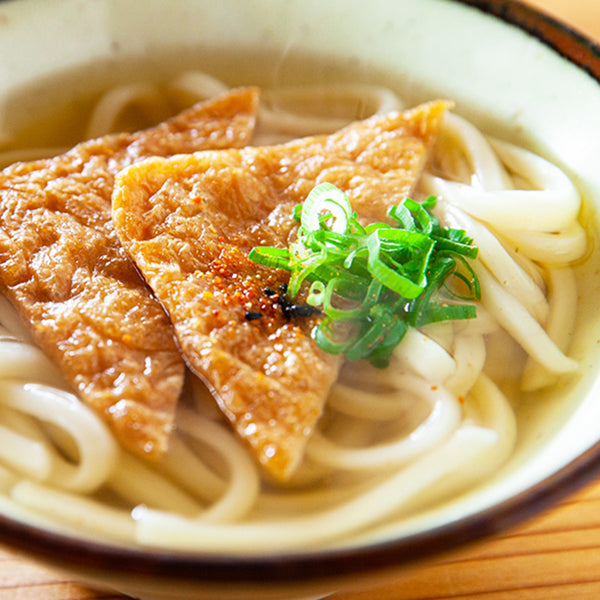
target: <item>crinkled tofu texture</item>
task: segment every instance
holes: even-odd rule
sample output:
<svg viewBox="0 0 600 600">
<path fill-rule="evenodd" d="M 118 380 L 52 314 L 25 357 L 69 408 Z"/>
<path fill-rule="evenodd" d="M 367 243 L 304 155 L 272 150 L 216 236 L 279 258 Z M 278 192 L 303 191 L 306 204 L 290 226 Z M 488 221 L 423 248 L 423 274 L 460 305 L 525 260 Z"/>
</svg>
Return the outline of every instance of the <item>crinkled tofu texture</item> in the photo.
<svg viewBox="0 0 600 600">
<path fill-rule="evenodd" d="M 183 382 L 185 366 L 175 342 L 172 326 L 167 316 L 121 246 L 111 222 L 111 198 L 115 174 L 124 167 L 150 156 L 165 156 L 208 148 L 240 147 L 247 144 L 253 132 L 258 99 L 257 89 L 239 89 L 216 99 L 199 104 L 157 127 L 137 133 L 112 135 L 81 143 L 66 154 L 51 159 L 13 165 L 0 173 L 0 282 L 8 297 L 31 327 L 35 341 L 60 367 L 81 398 L 104 417 L 124 446 L 140 455 L 157 456 L 165 450 L 173 424 L 174 412 Z"/>
<path fill-rule="evenodd" d="M 302 459 L 305 446 L 314 428 L 339 369 L 340 359 L 322 352 L 310 337 L 315 318 L 286 319 L 275 298 L 264 294 L 265 287 L 277 292 L 288 275 L 258 266 L 248 259 L 249 250 L 258 245 L 288 246 L 297 228 L 292 216 L 294 206 L 302 201 L 317 183 L 329 181 L 345 191 L 363 220 L 385 219 L 388 208 L 410 194 L 423 166 L 447 105 L 441 101 L 424 105 L 407 112 L 374 117 L 354 124 L 333 135 L 302 139 L 280 146 L 247 148 L 144 161 L 118 174 L 113 197 L 113 221 L 121 242 L 171 316 L 181 348 L 191 368 L 207 382 L 226 416 L 271 475 L 280 480 L 288 479 Z M 261 312 L 261 319 L 247 320 L 247 311 Z"/>
</svg>

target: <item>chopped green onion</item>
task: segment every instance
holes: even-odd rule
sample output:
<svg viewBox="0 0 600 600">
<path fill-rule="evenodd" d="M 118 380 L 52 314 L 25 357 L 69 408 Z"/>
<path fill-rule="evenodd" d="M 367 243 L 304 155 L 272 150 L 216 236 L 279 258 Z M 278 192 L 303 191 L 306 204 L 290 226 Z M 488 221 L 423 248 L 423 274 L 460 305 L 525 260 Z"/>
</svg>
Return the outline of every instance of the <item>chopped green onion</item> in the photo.
<svg viewBox="0 0 600 600">
<path fill-rule="evenodd" d="M 432 212 L 437 200 L 433 196 L 420 203 L 408 198 L 391 208 L 388 215 L 395 224 L 373 223 L 363 227 L 358 221 L 345 194 L 332 184 L 324 183 L 315 187 L 301 206 L 295 208 L 294 216 L 300 223 L 297 240 L 288 248 L 256 247 L 250 253 L 250 258 L 261 265 L 286 270 L 291 273 L 288 289 L 289 297 L 294 298 L 305 280 L 311 284 L 306 304 L 318 308 L 324 317 L 314 330 L 314 338 L 319 347 L 332 354 L 343 354 L 351 360 L 367 359 L 376 367 L 387 367 L 395 348 L 403 338 L 409 326 L 419 327 L 432 322 L 475 318 L 476 312 L 474 302 L 480 298 L 479 282 L 469 261 L 477 257 L 477 249 L 464 230 L 442 227 Z"/>
<path fill-rule="evenodd" d="M 368 236 L 366 245 L 369 251 L 368 260 L 368 268 L 371 275 L 387 287 L 401 296 L 410 299 L 417 297 L 423 291 L 423 284 L 426 279 L 426 269 L 429 258 L 434 245 L 433 241 L 425 235 L 400 229 L 393 229 L 378 229 Z M 401 252 L 402 263 L 396 259 L 395 254 Z"/>
<path fill-rule="evenodd" d="M 254 247 L 249 254 L 249 258 L 254 261 L 265 266 L 276 268 L 289 270 L 289 262 L 290 254 L 288 249 L 271 247 Z"/>
<path fill-rule="evenodd" d="M 301 215 L 301 225 L 307 231 L 316 231 L 320 229 L 323 221 L 321 217 L 330 215 L 333 220 L 330 230 L 342 234 L 347 232 L 352 213 L 350 204 L 346 196 L 340 189 L 333 185 L 328 183 L 324 183 L 315 187 L 310 193 L 305 201 Z"/>
<path fill-rule="evenodd" d="M 323 305 L 324 301 L 324 296 L 326 288 L 322 281 L 314 281 L 311 285 L 308 297 L 307 298 L 307 304 L 314 306 L 318 306 Z"/>
</svg>

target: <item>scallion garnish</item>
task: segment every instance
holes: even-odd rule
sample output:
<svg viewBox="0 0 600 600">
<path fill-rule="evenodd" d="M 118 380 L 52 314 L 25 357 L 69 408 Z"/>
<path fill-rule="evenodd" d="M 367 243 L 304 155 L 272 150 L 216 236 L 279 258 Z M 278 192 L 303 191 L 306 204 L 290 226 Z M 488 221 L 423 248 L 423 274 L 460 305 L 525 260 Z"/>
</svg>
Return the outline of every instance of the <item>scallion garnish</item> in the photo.
<svg viewBox="0 0 600 600">
<path fill-rule="evenodd" d="M 344 355 L 351 360 L 366 359 L 379 368 L 388 365 L 393 351 L 403 338 L 409 325 L 417 327 L 433 322 L 475 318 L 475 305 L 468 303 L 480 298 L 479 282 L 468 260 L 477 257 L 477 249 L 464 230 L 442 227 L 432 212 L 437 199 L 430 197 L 422 204 L 408 198 L 390 209 L 388 215 L 396 224 L 375 223 L 362 227 L 345 194 L 331 183 L 317 185 L 294 214 L 300 222 L 297 239 L 289 248 L 257 247 L 250 252 L 250 258 L 258 264 L 290 271 L 288 294 L 293 300 L 304 281 L 311 283 L 306 303 L 317 308 L 324 317 L 313 333 L 317 344 L 326 352 Z"/>
</svg>

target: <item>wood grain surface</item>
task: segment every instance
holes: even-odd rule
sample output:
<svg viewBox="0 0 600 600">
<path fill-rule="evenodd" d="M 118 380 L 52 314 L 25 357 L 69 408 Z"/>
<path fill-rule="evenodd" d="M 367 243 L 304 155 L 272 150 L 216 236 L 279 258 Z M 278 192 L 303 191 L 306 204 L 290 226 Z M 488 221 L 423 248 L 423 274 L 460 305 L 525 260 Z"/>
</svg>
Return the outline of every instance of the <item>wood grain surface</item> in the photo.
<svg viewBox="0 0 600 600">
<path fill-rule="evenodd" d="M 414 571 L 382 587 L 359 592 L 335 594 L 330 600 L 587 600 L 600 598 L 600 481 L 515 530 L 457 552 L 434 564 Z M 19 557 L 6 550 L 0 550 L 0 600 L 124 600 L 125 596 L 108 592 L 94 591 L 64 576 L 60 576 Z M 529 0 L 529 2 L 560 18 L 596 39 L 600 39 L 600 0 Z"/>
</svg>

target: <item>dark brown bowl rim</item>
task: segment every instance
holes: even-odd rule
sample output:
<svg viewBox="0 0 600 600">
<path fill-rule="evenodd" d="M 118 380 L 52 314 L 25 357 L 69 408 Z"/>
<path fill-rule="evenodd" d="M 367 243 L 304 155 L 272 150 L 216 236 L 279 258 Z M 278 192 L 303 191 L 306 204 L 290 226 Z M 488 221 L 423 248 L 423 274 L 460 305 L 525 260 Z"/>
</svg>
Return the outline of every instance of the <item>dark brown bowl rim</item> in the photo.
<svg viewBox="0 0 600 600">
<path fill-rule="evenodd" d="M 0 542 L 43 560 L 77 572 L 110 573 L 115 577 L 132 576 L 139 580 L 144 578 L 231 585 L 248 583 L 281 584 L 352 577 L 408 565 L 505 530 L 540 512 L 594 479 L 600 472 L 600 441 L 560 470 L 522 493 L 481 512 L 424 532 L 393 540 L 358 548 L 260 556 L 227 556 L 124 548 L 108 544 L 78 539 L 30 526 L 0 515 Z M 600 82 L 600 46 L 564 23 L 516 0 L 449 0 L 470 6 L 499 18 L 531 34 Z"/>
</svg>

